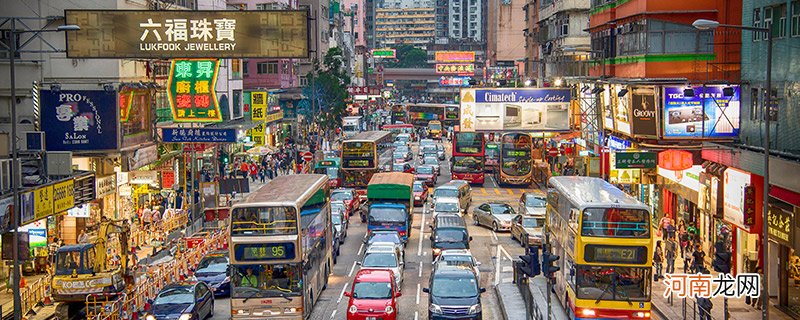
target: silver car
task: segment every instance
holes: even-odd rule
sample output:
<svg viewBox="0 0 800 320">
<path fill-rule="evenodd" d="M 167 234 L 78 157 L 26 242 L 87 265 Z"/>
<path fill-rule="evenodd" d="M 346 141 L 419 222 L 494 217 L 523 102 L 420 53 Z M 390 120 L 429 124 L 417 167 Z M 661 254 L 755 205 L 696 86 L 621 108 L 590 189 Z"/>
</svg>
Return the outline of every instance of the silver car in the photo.
<svg viewBox="0 0 800 320">
<path fill-rule="evenodd" d="M 437 153 L 439 161 L 440 160 L 445 160 L 445 150 L 443 145 L 439 144 L 440 145 L 436 145 Z"/>
<path fill-rule="evenodd" d="M 363 260 L 358 262 L 362 269 L 375 269 L 388 270 L 393 272 L 395 277 L 395 284 L 398 289 L 402 288 L 404 264 L 402 255 L 395 246 L 380 244 L 370 246 L 364 255 Z"/>
<path fill-rule="evenodd" d="M 546 196 L 530 192 L 526 192 L 519 198 L 519 204 L 518 211 L 520 214 L 533 215 L 545 215 L 546 211 Z"/>
<path fill-rule="evenodd" d="M 485 203 L 480 205 L 473 210 L 473 218 L 475 225 L 481 225 L 491 227 L 495 232 L 500 231 L 510 231 L 512 219 L 517 215 L 514 209 L 510 205 L 503 203 Z"/>
</svg>

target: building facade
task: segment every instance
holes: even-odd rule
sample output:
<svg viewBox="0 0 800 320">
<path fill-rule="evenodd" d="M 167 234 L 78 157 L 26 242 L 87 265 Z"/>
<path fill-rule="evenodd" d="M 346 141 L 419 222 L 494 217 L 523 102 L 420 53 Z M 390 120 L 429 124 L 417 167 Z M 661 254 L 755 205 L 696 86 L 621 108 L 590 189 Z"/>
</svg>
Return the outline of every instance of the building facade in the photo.
<svg viewBox="0 0 800 320">
<path fill-rule="evenodd" d="M 379 8 L 375 9 L 375 48 L 392 47 L 402 44 L 407 44 L 416 46 L 424 49 L 433 42 L 436 28 L 435 23 L 435 8 L 431 7 L 418 7 L 412 8 L 409 7 L 405 8 Z"/>
<path fill-rule="evenodd" d="M 586 30 L 589 24 L 589 11 L 590 5 L 589 0 L 540 0 L 539 5 L 539 18 L 540 42 L 544 69 L 542 83 L 546 85 L 558 83 L 556 80 L 566 77 L 574 77 L 585 76 L 588 71 L 588 65 L 586 51 L 590 46 L 589 34 Z"/>
<path fill-rule="evenodd" d="M 540 32 L 538 21 L 540 0 L 528 0 L 523 7 L 525 15 L 525 29 L 523 29 L 523 34 L 525 41 L 525 56 L 524 61 L 525 65 L 525 69 L 523 73 L 526 79 L 530 79 L 538 84 L 542 76 L 539 72 L 541 69 L 541 47 L 539 42 Z"/>
</svg>

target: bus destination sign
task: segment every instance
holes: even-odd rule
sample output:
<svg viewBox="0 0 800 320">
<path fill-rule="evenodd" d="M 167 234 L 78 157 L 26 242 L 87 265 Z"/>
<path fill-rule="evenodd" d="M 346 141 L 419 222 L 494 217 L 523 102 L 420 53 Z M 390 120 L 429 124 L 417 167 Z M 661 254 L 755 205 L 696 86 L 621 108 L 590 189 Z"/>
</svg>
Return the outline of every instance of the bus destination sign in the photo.
<svg viewBox="0 0 800 320">
<path fill-rule="evenodd" d="M 250 261 L 273 260 L 290 260 L 295 258 L 295 244 L 290 242 L 283 243 L 259 243 L 237 244 L 234 247 L 234 256 L 237 261 Z"/>
</svg>

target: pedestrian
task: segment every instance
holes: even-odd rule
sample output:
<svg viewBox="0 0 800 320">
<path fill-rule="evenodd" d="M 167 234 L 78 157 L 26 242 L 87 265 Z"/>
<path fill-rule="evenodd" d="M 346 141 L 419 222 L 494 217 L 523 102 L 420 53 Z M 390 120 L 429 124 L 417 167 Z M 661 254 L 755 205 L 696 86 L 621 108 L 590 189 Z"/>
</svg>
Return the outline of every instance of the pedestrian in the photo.
<svg viewBox="0 0 800 320">
<path fill-rule="evenodd" d="M 264 184 L 266 179 L 266 170 L 265 166 L 261 166 L 259 170 L 259 177 L 262 184 Z"/>
<path fill-rule="evenodd" d="M 248 164 L 244 161 L 242 161 L 239 167 L 240 175 L 241 173 L 242 178 L 246 180 L 248 178 L 249 168 Z"/>
<path fill-rule="evenodd" d="M 654 251 L 653 258 L 653 264 L 655 268 L 654 281 L 658 281 L 662 276 L 663 260 L 662 241 L 658 240 Z"/>
<path fill-rule="evenodd" d="M 663 241 L 666 241 L 667 237 L 667 229 L 672 223 L 672 221 L 670 217 L 666 215 L 664 215 L 661 219 L 659 223 L 659 231 L 661 232 L 661 236 Z"/>
<path fill-rule="evenodd" d="M 161 220 L 161 215 L 160 211 L 156 210 L 153 210 L 151 211 L 152 215 L 152 222 L 154 229 L 158 230 Z"/>
<path fill-rule="evenodd" d="M 686 255 L 685 255 L 689 240 L 689 235 L 685 225 L 682 221 L 678 232 L 679 236 L 680 246 L 681 251 L 680 251 L 682 259 L 686 259 Z"/>
<path fill-rule="evenodd" d="M 677 249 L 678 245 L 673 234 L 668 239 L 665 246 L 666 271 L 667 274 L 671 274 L 675 272 L 674 269 L 674 265 L 677 254 Z"/>
<path fill-rule="evenodd" d="M 251 162 L 249 165 L 249 173 L 251 177 L 251 181 L 254 182 L 258 179 L 258 168 L 254 162 Z"/>
<path fill-rule="evenodd" d="M 142 211 L 142 225 L 145 229 L 149 229 L 152 219 L 152 211 L 149 206 L 145 206 L 143 210 Z"/>
<path fill-rule="evenodd" d="M 756 297 L 751 297 L 748 295 L 746 295 L 745 300 L 746 304 L 747 304 L 759 310 L 763 309 L 762 308 L 761 298 L 760 295 Z M 751 269 L 751 273 L 753 271 L 757 274 L 762 274 L 763 270 L 761 266 L 755 265 L 755 269 Z"/>
<path fill-rule="evenodd" d="M 697 298 L 698 312 L 700 316 L 699 320 L 712 320 L 711 313 L 712 307 L 713 309 L 713 304 L 710 299 L 706 297 L 698 296 Z M 706 270 L 702 273 L 709 274 L 709 271 Z"/>
<path fill-rule="evenodd" d="M 704 260 L 705 256 L 705 252 L 702 249 L 701 245 L 697 244 L 693 253 L 692 252 L 691 273 L 697 273 L 705 270 Z"/>
</svg>

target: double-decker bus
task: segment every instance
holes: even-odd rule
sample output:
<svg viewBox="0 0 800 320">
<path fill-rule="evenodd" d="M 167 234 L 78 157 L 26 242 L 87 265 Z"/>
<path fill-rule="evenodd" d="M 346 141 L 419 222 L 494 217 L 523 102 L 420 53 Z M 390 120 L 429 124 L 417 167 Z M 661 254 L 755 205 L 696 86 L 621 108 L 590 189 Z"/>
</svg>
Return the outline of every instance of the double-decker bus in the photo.
<svg viewBox="0 0 800 320">
<path fill-rule="evenodd" d="M 324 174 L 328 176 L 329 180 L 329 185 L 335 188 L 340 186 L 341 180 L 339 174 L 340 164 L 340 158 L 325 158 L 324 160 L 318 161 L 315 165 L 314 172 L 312 173 L 319 174 Z"/>
<path fill-rule="evenodd" d="M 475 184 L 484 184 L 484 167 L 485 145 L 484 135 L 482 133 L 466 132 L 455 132 L 452 142 L 452 157 L 451 159 L 452 165 L 451 169 L 452 179 L 457 180 L 465 180 Z"/>
<path fill-rule="evenodd" d="M 325 175 L 312 174 L 278 176 L 242 201 L 232 206 L 231 223 L 229 227 L 230 243 L 229 247 L 231 296 L 231 319 L 308 319 L 315 304 L 327 283 L 333 265 L 332 250 L 332 234 L 328 179 Z"/>
<path fill-rule="evenodd" d="M 345 187 L 365 190 L 373 174 L 377 172 L 383 167 L 392 163 L 391 152 L 388 152 L 384 157 L 383 153 L 392 147 L 393 139 L 390 132 L 384 131 L 366 131 L 358 134 L 350 139 L 346 140 L 342 143 L 342 157 L 341 168 L 339 173 L 342 180 L 342 186 Z"/>
<path fill-rule="evenodd" d="M 572 176 L 550 177 L 547 201 L 547 230 L 553 254 L 562 257 L 556 262 L 561 269 L 555 275 L 555 292 L 571 318 L 614 319 L 649 319 L 651 315 L 651 275 L 653 244 L 650 220 L 650 208 L 600 178 Z"/>
<path fill-rule="evenodd" d="M 532 181 L 532 138 L 528 133 L 504 133 L 501 138 L 500 147 L 499 169 L 497 175 L 499 184 L 518 185 L 529 185 Z"/>
<path fill-rule="evenodd" d="M 404 124 L 408 122 L 407 115 L 407 113 L 404 105 L 393 105 L 392 108 L 390 116 L 391 124 Z"/>
<path fill-rule="evenodd" d="M 500 154 L 499 147 L 498 143 L 491 142 L 485 144 L 485 172 L 491 172 L 496 171 L 499 165 Z"/>
<path fill-rule="evenodd" d="M 422 103 L 418 104 L 409 104 L 407 107 L 407 111 L 409 123 L 419 126 L 426 127 L 431 120 L 437 120 L 442 121 L 445 126 L 451 126 L 459 124 L 460 119 L 459 114 L 460 110 L 458 104 L 443 104 Z"/>
</svg>

